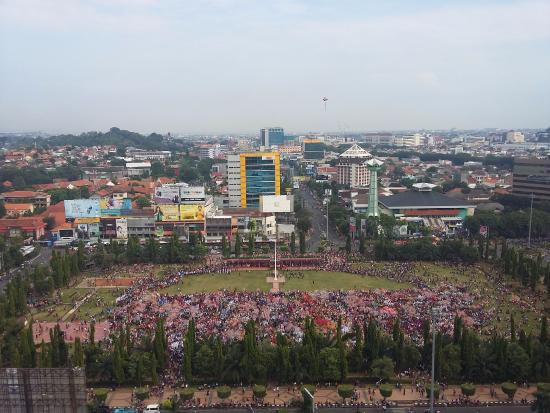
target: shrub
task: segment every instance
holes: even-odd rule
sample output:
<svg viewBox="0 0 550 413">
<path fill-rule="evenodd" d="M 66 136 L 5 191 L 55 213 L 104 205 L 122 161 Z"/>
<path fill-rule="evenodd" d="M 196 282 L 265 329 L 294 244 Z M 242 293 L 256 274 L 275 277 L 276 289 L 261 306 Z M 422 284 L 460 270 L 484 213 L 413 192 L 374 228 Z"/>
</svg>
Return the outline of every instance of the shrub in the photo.
<svg viewBox="0 0 550 413">
<path fill-rule="evenodd" d="M 465 383 L 461 385 L 461 390 L 463 395 L 467 397 L 470 397 L 474 395 L 476 391 L 476 388 L 474 384 L 470 383 Z"/>
<path fill-rule="evenodd" d="M 517 385 L 513 383 L 508 382 L 504 382 L 501 386 L 502 391 L 508 396 L 510 400 L 513 400 L 513 398 L 517 390 Z"/>
<path fill-rule="evenodd" d="M 338 386 L 338 392 L 339 396 L 343 399 L 349 398 L 353 396 L 354 392 L 354 388 L 352 385 L 346 384 L 342 384 Z"/>
<path fill-rule="evenodd" d="M 439 384 L 435 383 L 433 389 L 434 387 L 434 400 L 438 400 L 440 395 L 440 388 Z M 428 398 L 430 398 L 431 390 L 431 384 L 426 387 L 426 394 Z"/>
<path fill-rule="evenodd" d="M 220 399 L 224 400 L 230 396 L 231 394 L 231 388 L 227 386 L 220 386 L 216 388 L 217 395 Z"/>
<path fill-rule="evenodd" d="M 540 392 L 550 392 L 550 383 L 537 383 L 537 390 Z"/>
<path fill-rule="evenodd" d="M 302 386 L 302 389 L 305 388 L 313 395 L 315 394 L 315 386 L 310 384 L 306 384 Z"/>
<path fill-rule="evenodd" d="M 161 406 L 162 410 L 172 410 L 174 409 L 174 405 L 171 399 L 166 399 L 162 404 Z"/>
<path fill-rule="evenodd" d="M 380 393 L 384 399 L 391 397 L 393 390 L 393 385 L 389 384 L 382 384 L 379 389 Z"/>
<path fill-rule="evenodd" d="M 252 390 L 255 397 L 259 399 L 263 399 L 266 395 L 266 387 L 263 385 L 254 385 Z"/>
<path fill-rule="evenodd" d="M 107 388 L 96 388 L 98 389 L 94 389 L 95 398 L 98 402 L 100 404 L 104 404 L 110 390 Z"/>
<path fill-rule="evenodd" d="M 191 400 L 193 397 L 195 392 L 195 388 L 189 387 L 185 388 L 183 388 L 179 393 L 181 399 L 185 401 Z"/>
<path fill-rule="evenodd" d="M 147 388 L 139 388 L 135 390 L 135 397 L 140 401 L 142 401 L 148 398 L 149 396 L 149 389 Z"/>
</svg>

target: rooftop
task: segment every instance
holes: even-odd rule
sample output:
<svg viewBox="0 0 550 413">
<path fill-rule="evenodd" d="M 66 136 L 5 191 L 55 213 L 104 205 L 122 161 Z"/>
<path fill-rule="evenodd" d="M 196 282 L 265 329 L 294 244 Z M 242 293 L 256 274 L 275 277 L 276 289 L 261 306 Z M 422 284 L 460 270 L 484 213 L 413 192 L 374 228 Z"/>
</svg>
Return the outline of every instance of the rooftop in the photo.
<svg viewBox="0 0 550 413">
<path fill-rule="evenodd" d="M 339 155 L 339 158 L 371 158 L 372 156 L 370 153 L 358 145 L 354 144 L 348 149 L 346 151 Z"/>
<path fill-rule="evenodd" d="M 461 200 L 457 200 L 437 192 L 419 191 L 407 191 L 379 199 L 379 203 L 385 207 L 390 209 L 405 208 L 464 208 L 474 206 L 469 203 Z"/>
</svg>

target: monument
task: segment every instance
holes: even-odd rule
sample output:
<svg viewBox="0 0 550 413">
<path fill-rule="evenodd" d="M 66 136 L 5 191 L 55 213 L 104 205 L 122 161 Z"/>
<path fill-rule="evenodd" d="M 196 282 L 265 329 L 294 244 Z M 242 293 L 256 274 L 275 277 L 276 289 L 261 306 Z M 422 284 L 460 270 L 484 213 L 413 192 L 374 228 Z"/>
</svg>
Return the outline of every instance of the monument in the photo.
<svg viewBox="0 0 550 413">
<path fill-rule="evenodd" d="M 382 169 L 383 162 L 375 158 L 372 158 L 366 162 L 369 173 L 369 192 L 367 212 L 367 217 L 379 217 L 378 196 L 378 184 L 377 180 L 378 172 Z"/>
</svg>

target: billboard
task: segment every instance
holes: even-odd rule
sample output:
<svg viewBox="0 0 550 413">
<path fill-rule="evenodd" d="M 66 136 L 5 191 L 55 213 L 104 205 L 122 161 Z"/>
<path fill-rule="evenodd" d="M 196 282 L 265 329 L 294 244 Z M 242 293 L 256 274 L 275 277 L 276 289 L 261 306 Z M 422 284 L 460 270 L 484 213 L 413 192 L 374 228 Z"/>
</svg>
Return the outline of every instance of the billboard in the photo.
<svg viewBox="0 0 550 413">
<path fill-rule="evenodd" d="M 75 200 L 65 200 L 64 202 L 65 214 L 66 218 L 70 219 L 81 218 L 96 218 L 100 217 L 100 203 L 98 199 L 77 199 Z"/>
<path fill-rule="evenodd" d="M 181 221 L 194 220 L 205 220 L 205 210 L 203 205 L 179 205 L 180 213 L 180 217 Z"/>
<path fill-rule="evenodd" d="M 293 212 L 294 208 L 294 199 L 293 195 L 261 195 L 260 198 L 260 211 L 266 213 L 284 213 Z"/>
<path fill-rule="evenodd" d="M 155 221 L 179 221 L 180 217 L 179 206 L 177 205 L 160 205 L 155 207 L 155 211 L 154 215 L 155 217 Z"/>
<path fill-rule="evenodd" d="M 205 190 L 203 186 L 196 186 L 192 187 L 184 187 L 180 188 L 180 200 L 183 201 L 194 201 L 192 200 L 199 201 L 204 200 L 205 196 Z"/>
<path fill-rule="evenodd" d="M 118 218 L 120 219 L 116 219 L 116 237 L 119 239 L 124 239 L 128 238 L 128 231 L 127 220 L 124 218 Z"/>
<path fill-rule="evenodd" d="M 111 197 L 99 199 L 99 203 L 101 216 L 124 216 L 128 214 L 132 207 L 131 199 L 127 198 L 122 199 L 118 199 Z"/>
<path fill-rule="evenodd" d="M 99 217 L 85 217 L 81 218 L 77 218 L 73 221 L 77 224 L 90 224 L 99 223 L 100 219 Z"/>
</svg>

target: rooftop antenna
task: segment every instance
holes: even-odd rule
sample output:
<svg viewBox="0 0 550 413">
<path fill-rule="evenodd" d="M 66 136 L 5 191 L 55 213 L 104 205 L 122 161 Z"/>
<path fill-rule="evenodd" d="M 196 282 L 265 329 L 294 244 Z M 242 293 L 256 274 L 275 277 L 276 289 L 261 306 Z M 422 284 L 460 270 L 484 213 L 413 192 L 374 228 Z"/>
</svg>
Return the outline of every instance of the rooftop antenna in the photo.
<svg viewBox="0 0 550 413">
<path fill-rule="evenodd" d="M 327 107 L 327 103 L 328 99 L 327 97 L 323 97 L 322 100 L 324 104 L 324 111 L 326 112 Z"/>
</svg>

